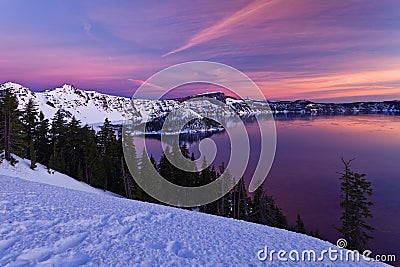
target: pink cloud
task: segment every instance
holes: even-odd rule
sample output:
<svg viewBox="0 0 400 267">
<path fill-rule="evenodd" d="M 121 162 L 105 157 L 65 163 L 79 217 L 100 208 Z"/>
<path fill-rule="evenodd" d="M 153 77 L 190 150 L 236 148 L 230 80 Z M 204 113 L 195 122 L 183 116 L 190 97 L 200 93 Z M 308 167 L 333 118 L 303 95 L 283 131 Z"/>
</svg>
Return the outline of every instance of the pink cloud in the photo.
<svg viewBox="0 0 400 267">
<path fill-rule="evenodd" d="M 216 24 L 203 30 L 191 37 L 187 43 L 182 46 L 163 55 L 166 56 L 185 50 L 189 48 L 206 42 L 229 34 L 234 31 L 238 24 L 244 23 L 250 18 L 257 15 L 262 9 L 269 5 L 273 4 L 277 0 L 263 1 L 258 0 L 253 2 L 229 16 L 222 20 Z"/>
<path fill-rule="evenodd" d="M 398 75 L 400 72 L 400 67 L 393 69 L 385 69 L 369 71 L 363 71 L 348 73 L 322 74 L 312 75 L 300 74 L 290 73 L 265 73 L 264 77 L 259 73 L 251 76 L 257 77 L 257 83 L 268 99 L 287 99 L 291 100 L 298 99 L 314 99 L 339 98 L 357 96 L 397 95 L 400 99 L 400 79 Z"/>
</svg>

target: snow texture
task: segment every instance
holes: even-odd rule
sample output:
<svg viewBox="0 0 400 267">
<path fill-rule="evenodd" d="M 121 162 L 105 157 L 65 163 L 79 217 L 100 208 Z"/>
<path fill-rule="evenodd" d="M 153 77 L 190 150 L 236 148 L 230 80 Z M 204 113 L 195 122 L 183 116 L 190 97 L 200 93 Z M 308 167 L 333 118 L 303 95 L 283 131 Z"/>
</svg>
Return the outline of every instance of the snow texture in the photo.
<svg viewBox="0 0 400 267">
<path fill-rule="evenodd" d="M 49 175 L 41 170 L 31 171 L 24 166 L 28 163 L 24 161 L 18 164 L 14 171 L 3 162 L 1 166 L 0 185 L 0 266 L 183 266 L 263 266 L 267 265 L 280 266 L 383 266 L 380 262 L 331 262 L 328 258 L 323 262 L 280 262 L 276 259 L 272 262 L 258 260 L 256 253 L 267 245 L 269 249 L 281 250 L 304 249 L 314 249 L 318 252 L 334 246 L 328 242 L 293 232 L 231 219 L 204 214 L 198 212 L 129 200 L 104 194 L 99 194 L 95 188 L 91 190 L 72 184 L 67 177 L 60 174 Z M 24 179 L 13 177 L 21 174 Z M 30 173 L 31 181 L 25 180 Z M 41 183 L 32 182 L 39 179 Z M 44 184 L 48 182 L 54 185 Z"/>
</svg>

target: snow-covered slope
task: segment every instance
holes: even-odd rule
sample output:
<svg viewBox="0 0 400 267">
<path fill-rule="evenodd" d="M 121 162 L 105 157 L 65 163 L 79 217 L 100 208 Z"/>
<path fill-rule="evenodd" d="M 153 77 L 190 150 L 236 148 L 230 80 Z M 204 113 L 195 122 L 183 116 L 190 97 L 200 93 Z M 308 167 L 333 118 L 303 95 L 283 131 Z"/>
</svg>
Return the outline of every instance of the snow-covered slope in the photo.
<svg viewBox="0 0 400 267">
<path fill-rule="evenodd" d="M 30 169 L 30 161 L 26 159 L 22 159 L 14 155 L 13 157 L 19 161 L 13 166 L 6 160 L 0 160 L 0 175 L 15 177 L 30 181 L 62 187 L 86 192 L 91 193 L 104 195 L 117 196 L 116 194 L 98 189 L 92 187 L 85 183 L 80 182 L 73 178 L 66 175 L 52 170 L 50 174 L 47 169 L 47 168 L 39 163 L 37 164 L 37 168 L 34 170 Z M 1 154 L 0 158 L 2 158 Z"/>
<path fill-rule="evenodd" d="M 318 256 L 322 250 L 339 249 L 328 242 L 293 232 L 231 219 L 168 207 L 113 197 L 103 194 L 94 194 L 51 185 L 29 181 L 0 174 L 0 266 L 188 266 L 255 266 L 268 264 L 274 266 L 293 266 L 293 262 L 280 262 L 276 256 L 273 261 L 267 260 L 263 262 L 258 259 L 258 251 L 268 247 L 268 251 L 285 249 L 288 253 L 291 250 L 315 250 Z M 361 258 L 361 262 L 351 262 L 331 261 L 327 256 L 324 261 L 313 261 L 295 262 L 296 266 L 379 266 L 384 265 L 376 262 L 367 262 Z M 30 180 L 40 179 L 39 175 L 34 174 Z"/>
</svg>

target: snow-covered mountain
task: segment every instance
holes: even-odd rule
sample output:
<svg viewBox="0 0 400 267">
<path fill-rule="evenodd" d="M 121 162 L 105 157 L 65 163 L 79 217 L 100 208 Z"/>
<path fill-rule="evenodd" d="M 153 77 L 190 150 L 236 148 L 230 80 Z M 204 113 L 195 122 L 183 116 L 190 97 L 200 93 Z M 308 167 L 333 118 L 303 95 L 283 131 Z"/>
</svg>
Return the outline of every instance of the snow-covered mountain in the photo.
<svg viewBox="0 0 400 267">
<path fill-rule="evenodd" d="M 97 193 L 96 189 L 74 190 L 67 178 L 55 175 L 52 182 L 40 169 L 33 171 L 28 168 L 29 162 L 21 161 L 16 167 L 6 166 L 8 162 L 3 162 L 0 168 L 0 266 L 182 266 L 319 266 L 386 266 L 382 263 L 367 260 L 361 256 L 360 261 L 340 260 L 340 254 L 345 260 L 346 250 L 340 249 L 332 244 L 312 237 L 284 230 L 237 220 L 169 207 L 130 200 Z M 319 259 L 323 250 L 336 250 L 336 260 L 331 259 L 326 251 L 324 259 Z M 296 254 L 291 254 L 294 261 L 288 257 L 291 250 L 297 251 L 300 260 L 305 250 L 304 261 L 296 260 Z M 285 257 L 287 261 L 279 260 L 277 251 L 284 250 L 288 253 L 279 257 Z M 265 256 L 265 251 L 269 254 L 275 249 L 275 255 L 262 261 Z M 310 260 L 307 256 L 310 250 L 316 253 L 316 259 L 311 253 Z M 30 176 L 29 180 L 16 178 Z M 58 186 L 46 184 L 46 181 L 53 184 Z"/>
<path fill-rule="evenodd" d="M 163 100 L 133 99 L 105 94 L 94 91 L 87 91 L 78 89 L 71 85 L 66 84 L 61 87 L 41 92 L 32 92 L 30 89 L 16 83 L 8 82 L 0 85 L 0 95 L 7 89 L 11 89 L 18 98 L 21 109 L 31 98 L 37 104 L 39 109 L 43 112 L 46 118 L 52 118 L 58 109 L 62 109 L 70 117 L 74 116 L 84 124 L 93 124 L 102 123 L 106 118 L 115 123 L 121 123 L 126 113 L 130 118 L 144 122 L 144 118 L 149 118 L 150 120 L 163 121 L 170 112 L 182 109 L 190 110 L 181 119 L 187 116 L 198 120 L 195 124 L 203 127 L 209 123 L 200 122 L 204 117 L 213 118 L 229 117 L 235 114 L 242 116 L 248 116 L 271 113 L 276 114 L 297 114 L 324 115 L 370 113 L 400 113 L 400 101 L 368 102 L 358 102 L 342 104 L 324 103 L 316 103 L 304 100 L 292 101 L 267 101 L 263 101 L 248 99 L 236 99 L 225 95 L 221 92 L 213 92 L 180 98 Z M 217 104 L 213 99 L 224 102 L 225 106 Z"/>
<path fill-rule="evenodd" d="M 126 112 L 129 111 L 129 115 L 140 121 L 147 116 L 151 119 L 162 118 L 169 114 L 172 111 L 183 108 L 192 110 L 189 115 L 199 119 L 204 117 L 196 113 L 203 113 L 209 116 L 215 116 L 222 113 L 229 116 L 235 112 L 228 108 L 222 108 L 218 105 L 213 104 L 209 101 L 216 94 L 202 95 L 203 100 L 197 101 L 183 101 L 183 99 L 158 100 L 136 99 L 132 100 L 126 97 L 115 96 L 99 93 L 95 91 L 87 91 L 78 89 L 71 85 L 66 84 L 61 87 L 41 92 L 33 92 L 28 88 L 16 83 L 8 82 L 0 85 L 0 94 L 9 88 L 17 97 L 19 101 L 19 108 L 22 109 L 31 98 L 38 107 L 40 111 L 44 112 L 45 117 L 51 119 L 57 110 L 61 109 L 70 117 L 74 116 L 84 124 L 94 124 L 103 122 L 106 118 L 115 123 L 119 123 L 123 121 Z M 217 96 L 222 93 L 216 93 Z"/>
<path fill-rule="evenodd" d="M 52 118 L 57 110 L 61 109 L 65 111 L 70 117 L 74 116 L 83 123 L 93 124 L 103 122 L 105 118 L 115 122 L 122 121 L 125 108 L 130 105 L 130 99 L 128 98 L 104 94 L 94 91 L 87 91 L 78 89 L 71 85 L 66 84 L 61 87 L 41 92 L 33 92 L 29 89 L 21 85 L 12 82 L 8 82 L 0 85 L 0 91 L 8 89 L 12 90 L 19 100 L 19 108 L 23 108 L 30 99 L 31 99 L 37 104 L 39 109 L 43 112 L 46 118 Z"/>
</svg>

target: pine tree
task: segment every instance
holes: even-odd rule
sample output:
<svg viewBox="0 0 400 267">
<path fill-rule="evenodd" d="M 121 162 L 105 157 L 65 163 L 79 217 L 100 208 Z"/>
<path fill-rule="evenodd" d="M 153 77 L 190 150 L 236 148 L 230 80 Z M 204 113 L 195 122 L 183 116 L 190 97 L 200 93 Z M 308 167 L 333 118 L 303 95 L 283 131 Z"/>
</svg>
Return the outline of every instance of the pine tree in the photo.
<svg viewBox="0 0 400 267">
<path fill-rule="evenodd" d="M 234 193 L 234 189 L 232 189 L 216 201 L 217 209 L 217 213 L 219 216 L 230 217 L 234 218 L 234 200 L 235 196 Z M 235 183 L 234 179 L 228 169 L 226 170 L 224 161 L 219 167 L 219 172 L 216 172 L 214 165 L 211 169 L 211 175 L 213 180 L 217 179 L 220 175 L 226 182 L 221 183 L 221 187 L 217 189 L 218 191 L 218 195 L 221 195 L 225 188 L 232 187 Z"/>
<path fill-rule="evenodd" d="M 10 90 L 6 90 L 4 95 L 1 99 L 1 104 L 0 102 L 1 111 L 0 109 L 3 124 L 2 128 L 2 137 L 3 145 L 5 152 L 5 159 L 9 161 L 13 164 L 15 163 L 15 159 L 10 155 L 13 153 L 18 155 L 24 157 L 24 150 L 27 145 L 24 141 L 23 125 L 20 119 L 21 113 L 18 109 L 18 101 L 17 99 Z"/>
<path fill-rule="evenodd" d="M 135 181 L 132 176 L 133 172 L 133 175 L 139 175 L 139 166 L 136 149 L 133 140 L 130 141 L 130 144 L 132 153 L 129 157 L 130 161 L 130 169 L 128 169 L 128 167 L 125 161 L 125 158 L 123 153 L 122 146 L 127 145 L 121 141 L 123 140 L 121 139 L 120 138 L 121 154 L 121 166 L 122 176 L 124 181 L 124 185 L 125 193 L 126 197 L 132 199 L 139 199 L 139 197 L 136 193 L 135 191 L 139 188 L 138 187 Z M 131 173 L 130 170 L 132 171 Z"/>
<path fill-rule="evenodd" d="M 196 185 L 199 186 L 204 185 L 211 182 L 211 172 L 210 165 L 209 167 L 206 160 L 203 156 L 201 171 L 199 177 L 199 183 Z M 216 214 L 217 210 L 215 204 L 216 203 L 210 203 L 200 207 L 200 211 L 203 212 L 211 214 Z"/>
<path fill-rule="evenodd" d="M 35 145 L 37 136 L 38 118 L 38 113 L 37 108 L 32 99 L 30 99 L 27 104 L 23 112 L 22 121 L 22 122 L 24 126 L 25 138 L 25 142 L 27 145 L 27 151 L 25 156 L 29 159 L 30 159 L 31 163 L 30 168 L 35 170 L 36 166 L 36 150 Z"/>
<path fill-rule="evenodd" d="M 319 231 L 317 228 L 315 231 L 311 231 L 310 234 L 312 236 L 318 238 L 320 238 Z"/>
<path fill-rule="evenodd" d="M 246 188 L 245 187 L 244 178 L 242 177 L 239 181 L 237 185 L 235 187 L 233 193 L 233 218 L 245 220 L 249 217 L 250 200 L 247 194 Z"/>
<path fill-rule="evenodd" d="M 202 171 L 200 176 L 201 178 L 201 183 L 203 184 L 207 184 L 214 181 L 218 178 L 219 175 L 216 170 L 214 165 L 209 166 L 205 168 L 208 164 L 206 161 L 205 157 L 203 157 L 202 166 L 203 171 Z M 217 200 L 212 202 L 205 205 L 205 212 L 211 214 L 222 216 L 227 216 L 223 209 L 222 201 L 223 201 L 221 198 Z M 210 194 L 213 194 L 220 195 L 222 188 L 216 188 L 216 192 L 210 192 Z"/>
<path fill-rule="evenodd" d="M 177 165 L 179 158 L 178 160 L 178 155 L 182 154 L 183 157 L 187 158 L 189 157 L 189 153 L 185 145 L 185 149 L 183 152 L 176 141 L 175 143 L 175 140 L 172 146 L 172 152 L 171 157 L 172 155 L 172 160 L 171 164 L 173 169 L 173 177 L 171 182 L 177 185 L 183 186 L 187 186 L 188 184 L 188 178 L 187 173 L 183 170 L 175 166 Z M 183 167 L 187 167 L 187 165 L 182 162 L 179 162 L 181 164 L 185 166 Z"/>
<path fill-rule="evenodd" d="M 285 216 L 283 214 L 281 209 L 277 206 L 273 197 L 268 195 L 264 190 L 262 186 L 261 186 L 256 189 L 252 203 L 251 212 L 250 218 L 253 222 L 261 224 L 280 228 L 284 229 L 288 229 L 287 221 Z"/>
<path fill-rule="evenodd" d="M 140 159 L 140 177 L 142 180 L 146 179 L 150 179 L 150 175 L 151 176 L 154 174 L 154 170 L 158 170 L 157 169 L 154 158 L 151 155 L 150 160 L 147 153 L 145 149 L 143 149 Z M 137 189 L 135 193 L 138 195 L 139 199 L 150 202 L 154 203 L 158 203 L 158 201 L 152 197 L 147 194 L 142 188 L 137 185 L 136 187 Z M 165 175 L 171 171 L 172 171 L 172 167 L 169 162 L 170 161 L 164 161 L 163 165 L 160 160 L 160 166 L 159 164 L 160 171 L 162 167 L 162 172 Z M 157 191 L 162 190 L 159 184 L 154 183 L 152 184 L 153 188 L 152 189 L 157 192 Z M 167 153 L 169 153 L 169 149 L 167 149 Z M 153 179 L 154 181 L 157 179 Z"/>
<path fill-rule="evenodd" d="M 300 215 L 301 214 L 297 214 L 295 229 L 296 232 L 306 234 L 307 232 L 305 228 L 304 223 Z"/>
<path fill-rule="evenodd" d="M 253 200 L 251 203 L 251 212 L 250 219 L 252 222 L 261 224 L 263 213 L 263 204 L 264 190 L 262 185 L 256 189 L 254 193 Z"/>
<path fill-rule="evenodd" d="M 204 185 L 209 183 L 212 182 L 211 173 L 210 165 L 209 167 L 205 157 L 203 157 L 202 164 L 202 170 L 200 174 L 200 182 L 198 186 L 200 185 Z"/>
<path fill-rule="evenodd" d="M 185 179 L 184 177 L 185 182 L 184 186 L 193 187 L 198 186 L 199 182 L 199 174 L 197 170 L 197 167 L 195 163 L 195 157 L 193 152 L 191 155 L 187 147 L 186 143 L 184 143 L 180 148 L 181 151 L 183 156 L 188 160 L 187 166 L 186 166 L 189 171 L 184 171 Z"/>
<path fill-rule="evenodd" d="M 43 164 L 44 165 L 48 166 L 49 162 L 50 156 L 52 152 L 50 141 L 49 126 L 49 120 L 44 118 L 44 115 L 41 111 L 39 114 L 39 121 L 36 132 L 36 139 L 35 146 L 37 161 Z"/>
<path fill-rule="evenodd" d="M 270 196 L 267 196 L 267 200 L 270 204 L 270 208 L 272 212 L 273 217 L 272 226 L 283 229 L 289 229 L 286 217 L 283 213 L 281 208 L 280 208 L 275 204 L 275 200 Z"/>
<path fill-rule="evenodd" d="M 172 157 L 172 155 L 169 147 L 167 147 L 163 153 L 163 154 L 160 159 L 160 162 L 158 167 L 159 169 L 160 175 L 169 181 L 173 183 L 175 183 L 175 170 L 173 166 L 167 157 L 167 153 L 169 156 L 170 157 Z"/>
<path fill-rule="evenodd" d="M 96 186 L 99 186 L 100 182 L 94 181 L 93 180 L 94 177 L 99 177 L 101 168 L 100 155 L 96 142 L 96 135 L 94 130 L 90 129 L 88 125 L 81 128 L 80 133 L 82 140 L 82 149 L 84 181 L 88 184 Z"/>
<path fill-rule="evenodd" d="M 64 157 L 65 147 L 66 127 L 65 114 L 59 109 L 55 114 L 52 121 L 51 126 L 51 142 L 52 150 L 48 165 L 49 169 L 56 170 L 60 172 L 65 173 L 66 169 L 66 163 Z"/>
<path fill-rule="evenodd" d="M 342 162 L 344 166 L 344 171 L 340 178 L 341 182 L 342 200 L 340 204 L 343 210 L 341 218 L 341 227 L 337 229 L 347 241 L 347 249 L 357 249 L 359 252 L 364 250 L 368 242 L 373 237 L 369 234 L 375 229 L 366 221 L 373 216 L 369 208 L 374 204 L 367 199 L 372 195 L 371 183 L 366 180 L 366 174 L 361 174 L 351 171 L 350 167 L 352 160 L 346 162 L 342 158 Z"/>
<path fill-rule="evenodd" d="M 117 145 L 115 133 L 108 118 L 106 118 L 97 135 L 97 142 L 99 149 L 100 155 L 102 159 L 102 169 L 101 173 L 102 187 L 104 190 L 108 190 L 109 186 L 113 186 L 110 180 L 117 175 L 116 169 L 115 168 L 117 163 L 120 167 L 120 161 L 115 162 L 115 149 Z"/>
<path fill-rule="evenodd" d="M 81 133 L 80 121 L 73 117 L 70 122 L 66 124 L 66 134 L 64 139 L 65 143 L 63 147 L 63 157 L 65 160 L 66 170 L 66 174 L 76 178 L 78 178 L 78 180 L 82 180 L 83 178 L 82 164 L 83 158 L 83 149 L 82 145 L 83 141 Z"/>
<path fill-rule="evenodd" d="M 201 179 L 200 174 L 197 168 L 195 161 L 196 160 L 195 157 L 194 153 L 192 153 L 190 158 L 191 162 L 191 168 L 194 172 L 191 173 L 190 182 L 191 180 L 190 186 L 192 186 L 196 187 L 201 185 Z"/>
<path fill-rule="evenodd" d="M 99 149 L 101 154 L 103 157 L 109 152 L 111 152 L 113 146 L 116 140 L 115 132 L 114 131 L 108 118 L 106 118 L 103 125 L 100 128 L 100 130 L 97 135 Z"/>
</svg>

